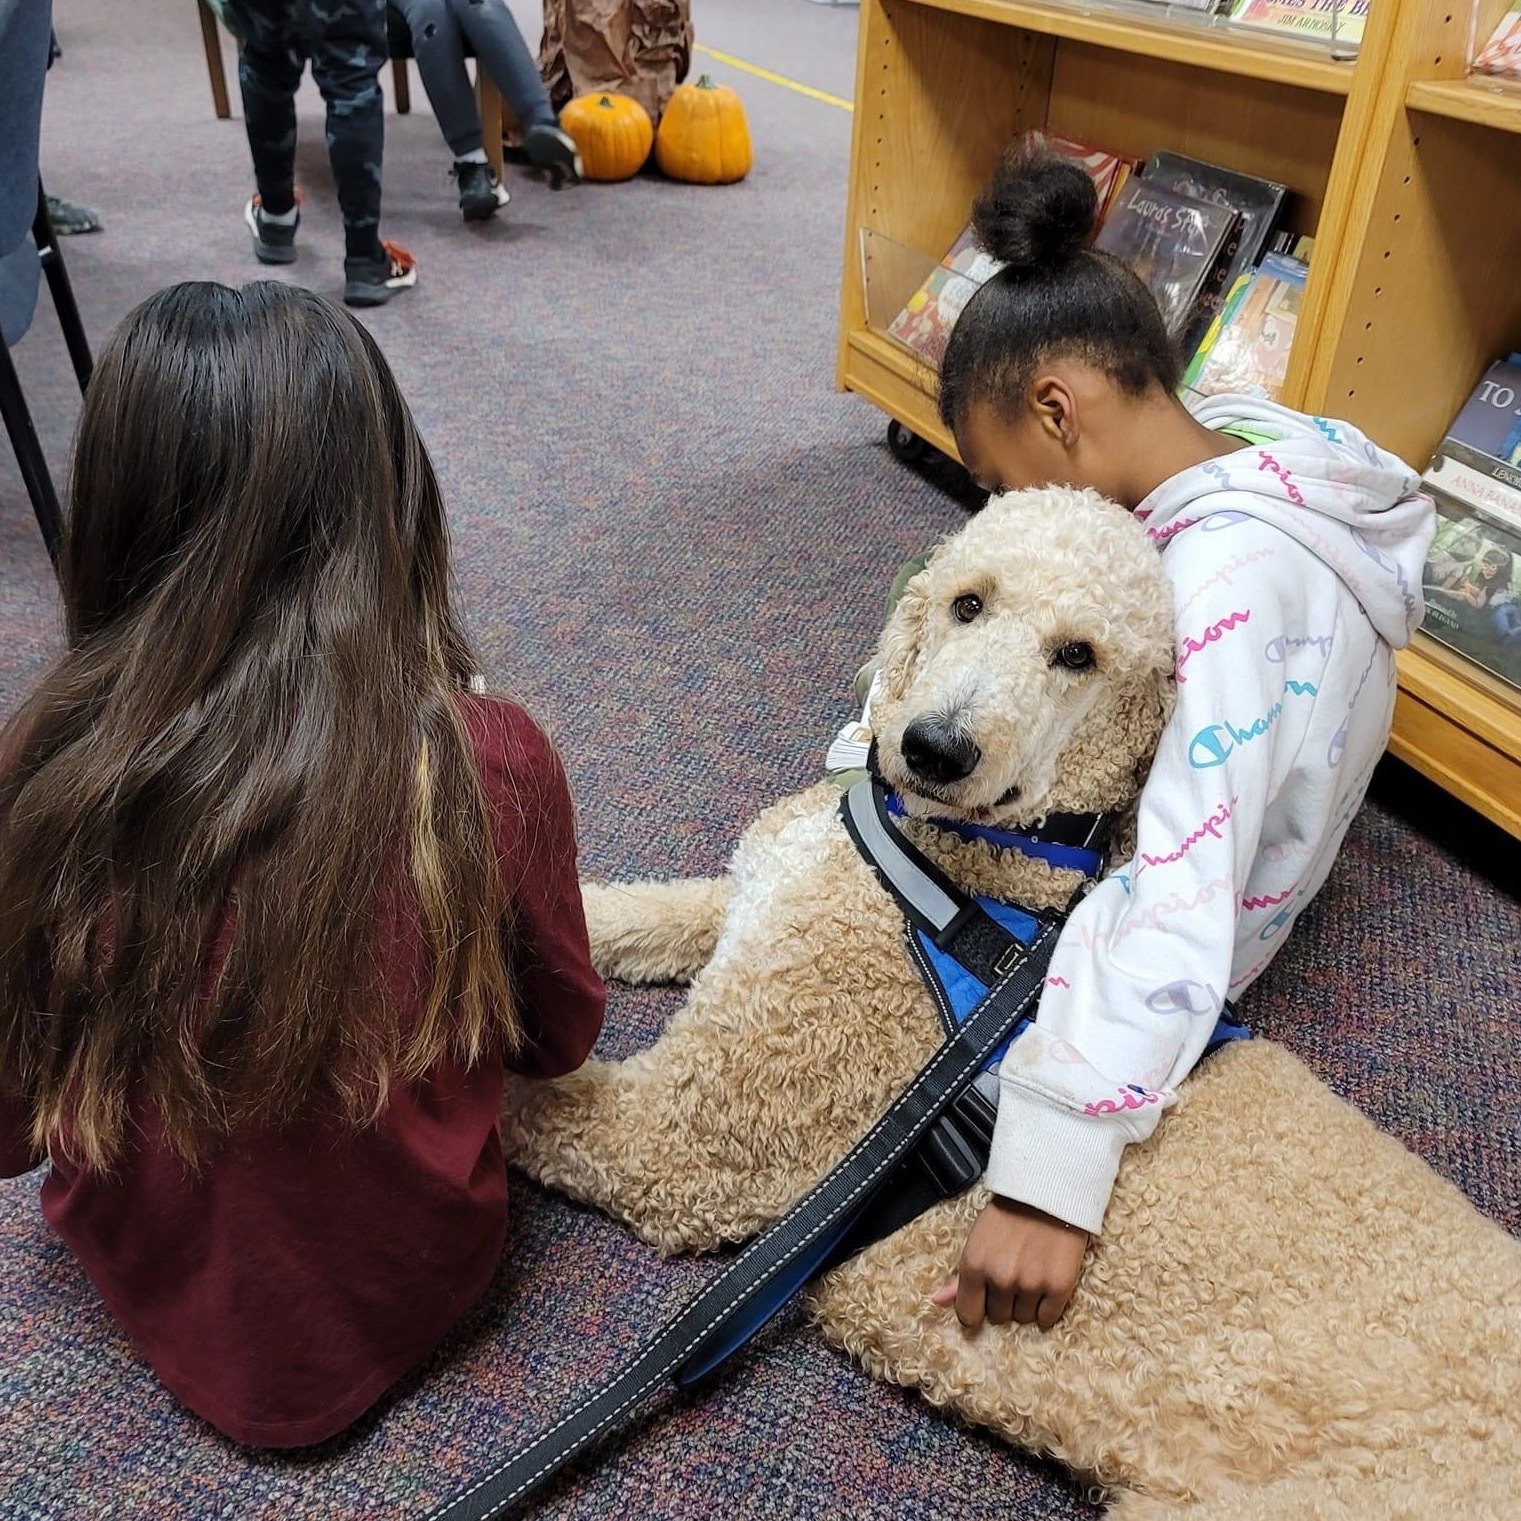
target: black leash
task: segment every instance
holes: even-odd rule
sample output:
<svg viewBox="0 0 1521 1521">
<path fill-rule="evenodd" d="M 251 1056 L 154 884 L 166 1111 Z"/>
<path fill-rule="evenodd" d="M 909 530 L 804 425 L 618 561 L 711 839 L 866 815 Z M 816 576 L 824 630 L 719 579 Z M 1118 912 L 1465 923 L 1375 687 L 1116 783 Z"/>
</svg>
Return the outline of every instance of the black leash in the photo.
<svg viewBox="0 0 1521 1521">
<path fill-rule="evenodd" d="M 745 1341 L 840 1249 L 863 1209 L 974 1077 L 1039 996 L 1060 928 L 1058 917 L 1043 918 L 1035 935 L 980 1002 L 845 1159 L 777 1221 L 751 1242 L 619 1371 L 590 1396 L 471 1487 L 429 1513 L 429 1521 L 487 1521 L 539 1490 L 556 1472 L 627 1419 L 648 1400 L 669 1374 L 683 1387 L 703 1376 Z"/>
</svg>

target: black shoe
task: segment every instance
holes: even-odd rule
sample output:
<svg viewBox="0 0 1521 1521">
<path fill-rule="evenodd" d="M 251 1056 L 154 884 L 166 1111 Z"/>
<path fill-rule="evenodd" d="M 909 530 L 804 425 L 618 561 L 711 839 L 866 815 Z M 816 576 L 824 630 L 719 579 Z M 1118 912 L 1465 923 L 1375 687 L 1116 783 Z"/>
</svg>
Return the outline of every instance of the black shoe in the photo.
<svg viewBox="0 0 1521 1521">
<path fill-rule="evenodd" d="M 550 124 L 538 124 L 527 129 L 523 139 L 523 149 L 530 163 L 548 173 L 552 187 L 557 190 L 566 184 L 577 184 L 584 175 L 582 160 L 574 140 L 558 126 Z"/>
<path fill-rule="evenodd" d="M 82 235 L 101 230 L 103 226 L 99 213 L 88 207 L 49 195 L 46 201 L 49 216 L 54 232 L 61 236 L 72 235 Z"/>
<path fill-rule="evenodd" d="M 271 222 L 263 211 L 260 197 L 256 195 L 245 205 L 244 220 L 252 235 L 255 255 L 259 262 L 272 265 L 293 263 L 296 256 L 294 242 L 300 219 L 298 208 L 295 222 L 288 225 Z"/>
<path fill-rule="evenodd" d="M 415 285 L 417 281 L 416 258 L 396 244 L 382 241 L 383 256 L 376 258 L 345 258 L 345 274 L 344 303 L 351 306 L 362 307 L 383 305 L 399 292 Z"/>
<path fill-rule="evenodd" d="M 457 161 L 449 171 L 457 182 L 460 208 L 465 221 L 487 220 L 510 201 L 509 193 L 493 172 L 489 163 L 472 161 Z"/>
</svg>

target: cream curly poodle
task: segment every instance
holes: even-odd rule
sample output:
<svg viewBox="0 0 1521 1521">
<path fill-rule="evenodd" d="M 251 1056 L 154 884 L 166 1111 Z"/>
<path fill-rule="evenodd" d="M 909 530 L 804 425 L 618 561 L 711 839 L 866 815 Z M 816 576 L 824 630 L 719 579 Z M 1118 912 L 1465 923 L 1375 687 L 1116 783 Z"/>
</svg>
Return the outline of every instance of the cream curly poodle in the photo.
<svg viewBox="0 0 1521 1521">
<path fill-rule="evenodd" d="M 930 1296 L 951 1270 L 985 1193 L 980 1188 L 938 1207 L 829 1274 L 812 1292 L 822 1330 L 875 1374 L 1062 1462 L 1111 1491 L 1117 1516 L 1516 1517 L 1521 1505 L 1521 1248 L 1426 1166 L 1332 1094 L 1284 1049 L 1261 1039 L 1228 1047 L 1202 1064 L 1150 1142 L 1131 1147 L 1072 1304 L 1054 1331 L 1004 1325 L 969 1334 Z M 941 1041 L 940 1023 L 904 948 L 903 920 L 843 831 L 837 790 L 823 785 L 771 807 L 744 834 L 725 879 L 585 888 L 595 958 L 609 977 L 692 981 L 689 998 L 655 1045 L 620 1063 L 595 1062 L 549 1085 L 516 1084 L 503 1116 L 509 1154 L 533 1176 L 613 1214 L 665 1252 L 706 1250 L 761 1230 L 843 1156 Z M 907 590 L 880 644 L 885 689 L 873 711 L 885 778 L 905 780 L 904 746 L 922 742 L 925 715 L 957 713 L 954 741 L 981 751 L 969 776 L 942 789 L 935 811 L 1013 825 L 1132 803 L 1172 702 L 1172 598 L 1157 556 L 1129 515 L 1087 492 L 1049 490 L 998 499 L 943 545 Z M 1064 904 L 1076 879 L 1043 863 L 910 820 L 903 827 L 964 888 L 1034 905 Z"/>
</svg>

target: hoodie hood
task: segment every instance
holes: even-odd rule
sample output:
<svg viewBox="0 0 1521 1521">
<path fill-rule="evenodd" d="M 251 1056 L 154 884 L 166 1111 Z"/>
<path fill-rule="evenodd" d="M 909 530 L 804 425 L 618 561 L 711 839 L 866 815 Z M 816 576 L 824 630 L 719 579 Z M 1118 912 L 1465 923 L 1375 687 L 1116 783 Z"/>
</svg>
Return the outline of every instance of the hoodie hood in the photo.
<svg viewBox="0 0 1521 1521">
<path fill-rule="evenodd" d="M 1309 416 L 1254 398 L 1230 395 L 1209 398 L 1190 410 L 1198 421 L 1213 430 L 1239 430 L 1253 438 L 1267 439 L 1171 476 L 1138 506 L 1135 515 L 1163 550 L 1173 536 L 1203 520 L 1246 516 L 1266 521 L 1297 540 L 1333 569 L 1359 601 L 1378 633 L 1396 649 L 1406 645 L 1423 617 L 1422 573 L 1435 526 L 1434 504 L 1422 494 L 1416 472 L 1347 423 Z"/>
</svg>

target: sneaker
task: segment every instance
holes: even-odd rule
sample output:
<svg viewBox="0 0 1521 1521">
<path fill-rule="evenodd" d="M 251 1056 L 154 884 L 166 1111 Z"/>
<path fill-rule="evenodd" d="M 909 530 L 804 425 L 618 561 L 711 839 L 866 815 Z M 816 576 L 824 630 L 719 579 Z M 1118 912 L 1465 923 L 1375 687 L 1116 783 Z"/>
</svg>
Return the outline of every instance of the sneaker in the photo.
<svg viewBox="0 0 1521 1521">
<path fill-rule="evenodd" d="M 343 298 L 346 305 L 362 307 L 383 305 L 399 292 L 415 285 L 417 281 L 417 267 L 415 258 L 397 244 L 382 240 L 383 257 L 377 258 L 345 258 L 345 283 Z"/>
<path fill-rule="evenodd" d="M 47 194 L 46 203 L 49 216 L 54 232 L 61 236 L 82 235 L 101 230 L 103 226 L 100 214 L 92 208 Z"/>
<path fill-rule="evenodd" d="M 523 137 L 523 150 L 533 167 L 547 171 L 552 187 L 558 191 L 563 185 L 579 183 L 584 173 L 581 156 L 574 140 L 558 126 L 551 124 L 540 124 L 528 128 Z"/>
<path fill-rule="evenodd" d="M 479 221 L 488 219 L 511 200 L 508 191 L 493 172 L 489 163 L 473 161 L 457 161 L 449 172 L 457 183 L 460 208 L 465 221 Z"/>
<path fill-rule="evenodd" d="M 263 210 L 260 197 L 256 194 L 245 206 L 244 220 L 252 235 L 255 255 L 259 262 L 266 264 L 291 264 L 297 255 L 294 245 L 300 219 L 298 194 L 296 202 L 297 215 L 294 222 L 288 225 L 270 221 Z"/>
</svg>

